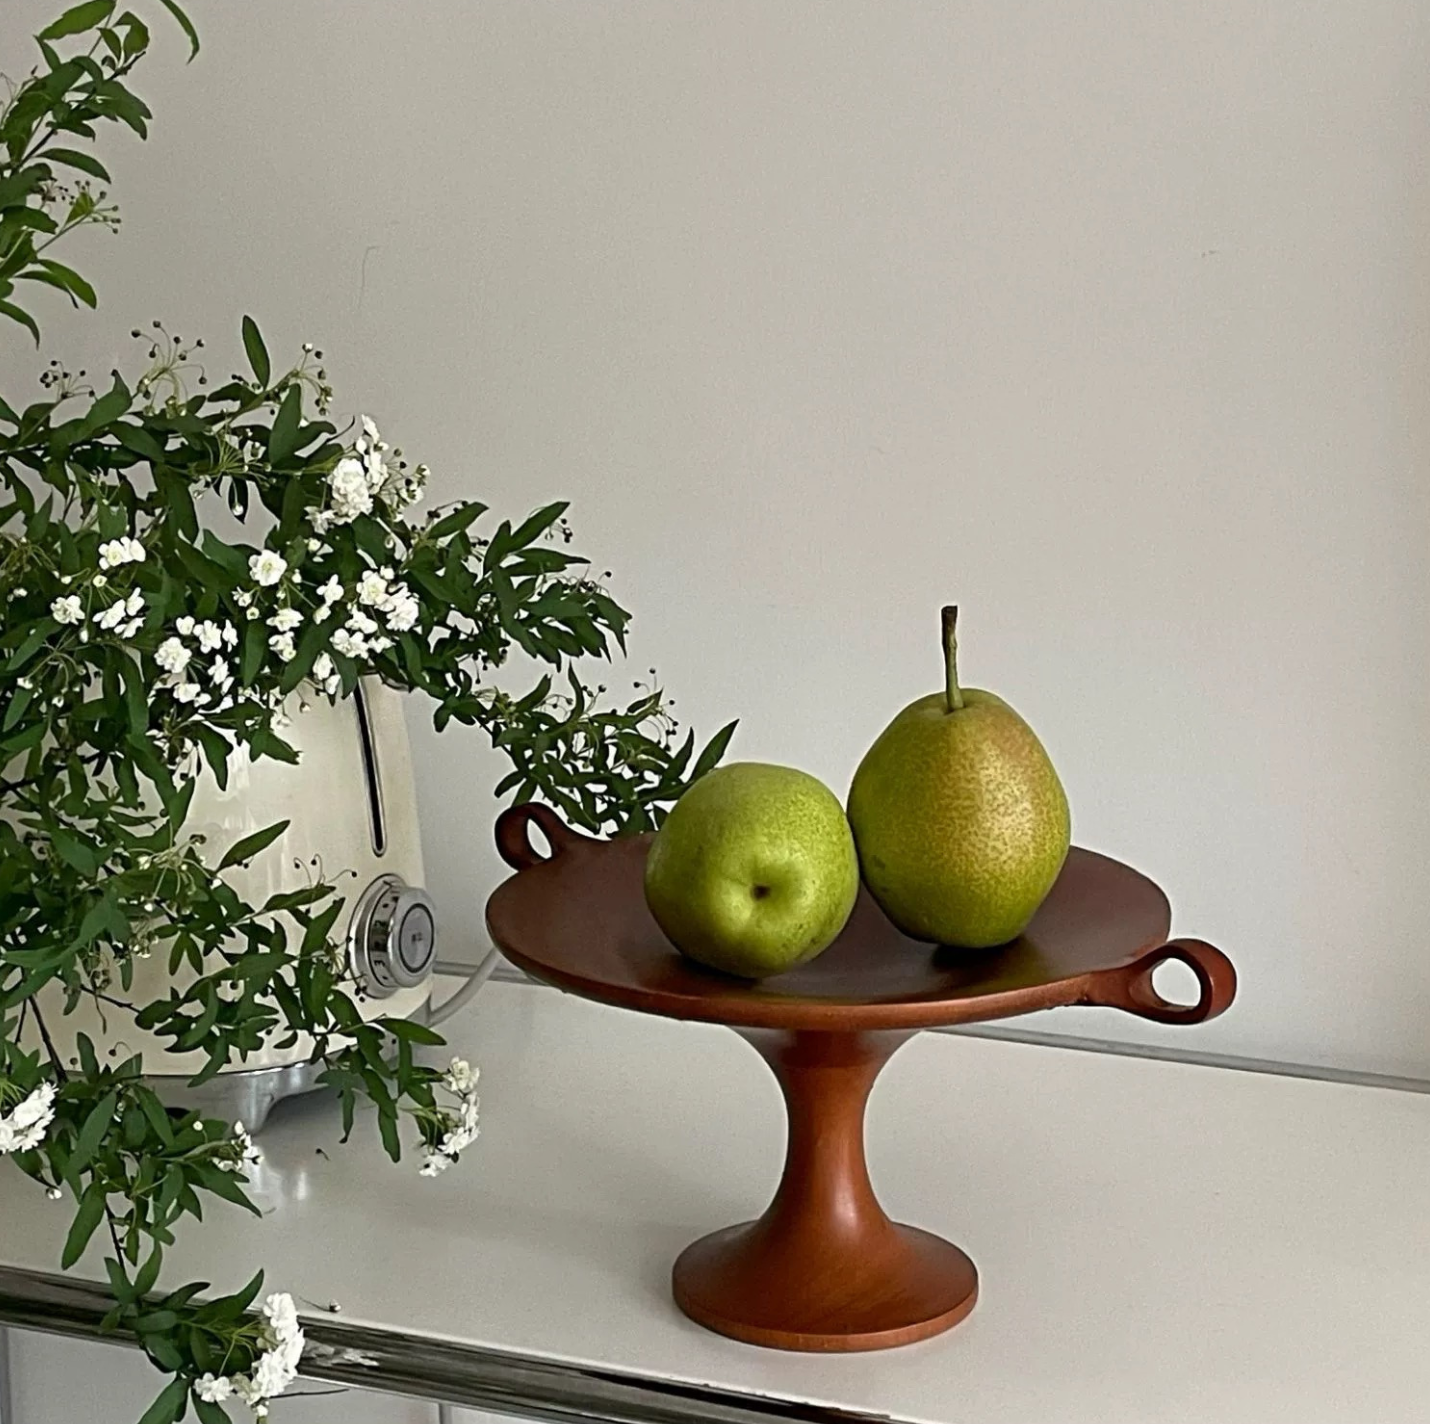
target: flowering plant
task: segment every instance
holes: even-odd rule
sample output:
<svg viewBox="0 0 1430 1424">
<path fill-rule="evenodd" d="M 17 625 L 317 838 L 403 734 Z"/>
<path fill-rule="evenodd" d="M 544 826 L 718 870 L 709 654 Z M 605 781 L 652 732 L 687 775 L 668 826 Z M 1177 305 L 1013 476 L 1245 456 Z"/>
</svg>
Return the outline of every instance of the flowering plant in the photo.
<svg viewBox="0 0 1430 1424">
<path fill-rule="evenodd" d="M 248 370 L 209 385 L 201 347 L 156 327 L 140 332 L 137 375 L 113 371 L 100 389 L 51 360 L 41 377 L 42 397 L 19 410 L 0 399 L 0 1152 L 75 1211 L 60 1264 L 72 1267 L 100 1232 L 114 1305 L 106 1325 L 134 1335 L 170 1380 L 143 1423 L 164 1424 L 193 1411 L 217 1424 L 230 1397 L 262 1410 L 296 1372 L 303 1339 L 289 1298 L 269 1295 L 261 1318 L 249 1315 L 263 1275 L 233 1296 L 203 1299 L 196 1284 L 155 1294 L 175 1225 L 214 1195 L 252 1210 L 244 1185 L 257 1155 L 246 1129 L 165 1108 L 145 1082 L 143 1059 L 104 1060 L 82 1034 L 73 1061 L 55 1051 L 52 1019 L 90 1001 L 206 1062 L 198 1082 L 274 1040 L 310 1039 L 351 1131 L 359 1098 L 372 1105 L 385 1149 L 398 1159 L 405 1120 L 423 1148 L 423 1175 L 442 1172 L 477 1135 L 476 1073 L 458 1059 L 443 1071 L 418 1062 L 417 1049 L 442 1043 L 433 1030 L 406 1020 L 363 1021 L 335 932 L 344 904 L 321 882 L 250 905 L 223 874 L 262 854 L 284 828 L 273 825 L 213 856 L 185 825 L 198 778 L 225 783 L 234 756 L 297 760 L 283 732 L 291 698 L 348 696 L 362 675 L 429 696 L 438 729 L 453 721 L 479 727 L 513 762 L 496 794 L 545 798 L 590 831 L 642 830 L 721 755 L 732 727 L 697 752 L 692 735 L 678 742 L 661 692 L 641 688 L 626 707 L 604 707 L 576 664 L 624 648 L 628 616 L 570 550 L 562 503 L 480 534 L 484 505 L 468 502 L 415 516 L 428 474 L 389 446 L 369 419 L 339 428 L 321 353 L 307 347 L 288 370 L 275 369 L 258 327 L 245 317 L 241 332 Z M 150 42 L 143 20 L 108 0 L 85 0 L 38 35 L 42 63 L 0 109 L 0 313 L 41 340 L 18 284 L 38 281 L 89 307 L 97 298 L 85 278 L 48 255 L 53 242 L 80 226 L 117 224 L 104 167 L 85 146 L 106 122 L 146 135 L 149 111 L 125 83 Z M 145 1001 L 133 991 L 136 961 L 156 954 L 170 967 L 167 994 Z M 513 648 L 548 671 L 517 693 L 495 680 Z M 179 21 L 197 51 L 197 36 L 174 0 L 157 1 Z"/>
</svg>

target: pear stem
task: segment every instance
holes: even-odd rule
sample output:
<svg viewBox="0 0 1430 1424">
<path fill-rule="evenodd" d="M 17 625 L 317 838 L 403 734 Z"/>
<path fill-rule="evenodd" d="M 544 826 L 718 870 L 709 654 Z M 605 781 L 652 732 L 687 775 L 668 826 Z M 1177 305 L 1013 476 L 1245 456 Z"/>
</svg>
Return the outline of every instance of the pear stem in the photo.
<svg viewBox="0 0 1430 1424">
<path fill-rule="evenodd" d="M 957 649 L 956 626 L 958 610 L 956 606 L 945 606 L 942 610 L 942 628 L 946 675 L 946 702 L 949 713 L 963 709 L 964 701 L 957 675 Z"/>
</svg>

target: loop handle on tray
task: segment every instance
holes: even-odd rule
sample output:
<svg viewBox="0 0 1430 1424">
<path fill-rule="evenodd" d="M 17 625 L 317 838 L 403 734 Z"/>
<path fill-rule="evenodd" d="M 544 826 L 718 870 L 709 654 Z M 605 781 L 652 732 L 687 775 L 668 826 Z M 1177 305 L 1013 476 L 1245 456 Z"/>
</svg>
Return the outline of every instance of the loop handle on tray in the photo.
<svg viewBox="0 0 1430 1424">
<path fill-rule="evenodd" d="M 553 809 L 543 804 L 528 802 L 508 808 L 498 818 L 495 829 L 496 846 L 503 860 L 516 870 L 523 870 L 556 858 L 577 843 L 589 839 L 571 830 Z M 530 826 L 534 822 L 550 844 L 550 855 L 541 855 L 530 842 Z"/>
<path fill-rule="evenodd" d="M 1153 1021 L 1172 1024 L 1189 1024 L 1202 1022 L 1223 1013 L 1234 999 L 1238 980 L 1234 966 L 1224 953 L 1211 945 L 1195 939 L 1176 939 L 1143 955 L 1129 965 L 1093 974 L 1088 1003 L 1116 1008 Z M 1176 1004 L 1160 995 L 1151 982 L 1156 969 L 1168 960 L 1183 963 L 1196 974 L 1200 990 L 1197 1002 L 1189 1005 Z"/>
</svg>

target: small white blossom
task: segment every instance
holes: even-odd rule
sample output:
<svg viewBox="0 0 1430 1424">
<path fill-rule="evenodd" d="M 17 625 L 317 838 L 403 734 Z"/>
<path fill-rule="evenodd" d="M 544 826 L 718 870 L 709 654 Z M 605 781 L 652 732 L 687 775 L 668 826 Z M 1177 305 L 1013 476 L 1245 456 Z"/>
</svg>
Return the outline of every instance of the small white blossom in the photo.
<svg viewBox="0 0 1430 1424">
<path fill-rule="evenodd" d="M 126 610 L 124 600 L 119 600 L 98 614 L 93 621 L 102 630 L 109 631 L 118 627 L 126 618 Z"/>
<path fill-rule="evenodd" d="M 384 608 L 388 601 L 388 579 L 378 570 L 367 570 L 360 577 L 357 584 L 357 596 L 360 603 L 366 606 Z"/>
<path fill-rule="evenodd" d="M 254 581 L 261 586 L 272 586 L 278 584 L 287 572 L 288 566 L 286 560 L 273 550 L 264 550 L 249 559 L 249 572 Z"/>
<path fill-rule="evenodd" d="M 49 1187 L 46 1192 L 46 1198 L 51 1201 L 58 1201 L 62 1199 L 63 1193 L 59 1187 Z"/>
<path fill-rule="evenodd" d="M 191 657 L 190 652 L 177 637 L 169 637 L 161 643 L 155 654 L 155 660 L 162 669 L 177 678 L 188 665 Z"/>
<path fill-rule="evenodd" d="M 418 1174 L 423 1177 L 435 1177 L 453 1165 L 453 1159 L 429 1147 L 422 1165 Z"/>
<path fill-rule="evenodd" d="M 384 652 L 393 646 L 393 639 L 385 635 L 381 635 L 368 640 L 368 647 L 371 652 L 376 653 Z"/>
<path fill-rule="evenodd" d="M 210 665 L 209 672 L 210 680 L 221 690 L 226 690 L 231 685 L 233 680 L 230 668 L 226 659 L 220 657 L 214 659 Z"/>
<path fill-rule="evenodd" d="M 202 689 L 196 681 L 186 680 L 178 683 L 173 688 L 173 695 L 178 702 L 185 704 L 197 703 L 206 699 Z"/>
<path fill-rule="evenodd" d="M 280 609 L 268 620 L 269 624 L 281 633 L 291 632 L 300 626 L 303 621 L 303 614 L 298 610 L 291 607 L 285 607 Z"/>
<path fill-rule="evenodd" d="M 92 586 L 101 590 L 107 587 L 108 583 L 108 577 L 102 573 L 95 575 L 92 581 Z"/>
<path fill-rule="evenodd" d="M 251 604 L 252 598 L 252 594 L 246 590 L 237 590 L 233 596 L 236 603 L 240 608 L 247 608 Z"/>
<path fill-rule="evenodd" d="M 136 590 L 129 595 L 125 601 L 125 610 L 131 617 L 139 614 L 145 605 L 144 599 L 141 593 Z"/>
<path fill-rule="evenodd" d="M 225 646 L 230 648 L 234 647 L 237 641 L 237 631 L 231 623 L 225 623 L 222 629 L 222 641 Z"/>
<path fill-rule="evenodd" d="M 336 602 L 344 596 L 344 588 L 340 581 L 334 576 L 330 576 L 326 582 L 319 588 L 318 593 L 322 601 L 329 604 Z"/>
<path fill-rule="evenodd" d="M 366 655 L 367 647 L 366 640 L 359 634 L 354 634 L 346 628 L 341 628 L 334 633 L 332 642 L 335 650 L 341 654 L 356 659 L 360 659 Z"/>
<path fill-rule="evenodd" d="M 130 562 L 143 562 L 146 557 L 146 549 L 137 539 L 125 536 L 99 545 L 98 559 L 101 569 L 111 569 Z"/>
<path fill-rule="evenodd" d="M 191 615 L 184 615 L 176 620 L 175 627 L 179 635 L 186 637 L 190 636 L 195 632 L 196 621 Z"/>
<path fill-rule="evenodd" d="M 296 652 L 294 640 L 291 633 L 284 632 L 272 635 L 269 639 L 269 646 L 278 657 L 284 662 L 291 661 Z"/>
<path fill-rule="evenodd" d="M 347 626 L 349 630 L 357 634 L 368 635 L 376 633 L 379 629 L 379 624 L 371 617 L 359 609 L 352 609 L 349 614 Z"/>
<path fill-rule="evenodd" d="M 223 634 L 219 625 L 208 619 L 196 625 L 195 631 L 200 650 L 206 653 L 215 652 L 220 646 L 223 639 Z"/>
<path fill-rule="evenodd" d="M 285 1343 L 294 1339 L 300 1331 L 299 1320 L 292 1297 L 284 1293 L 273 1293 L 266 1298 L 262 1311 L 278 1341 Z"/>
<path fill-rule="evenodd" d="M 228 1147 L 230 1155 L 219 1160 L 217 1164 L 221 1170 L 233 1173 L 243 1172 L 248 1173 L 262 1161 L 262 1153 L 256 1146 L 252 1137 L 240 1119 L 233 1124 L 232 1137 Z"/>
<path fill-rule="evenodd" d="M 209 1403 L 222 1404 L 233 1395 L 233 1385 L 227 1377 L 216 1376 L 209 1372 L 195 1381 L 194 1390 L 199 1399 Z"/>
<path fill-rule="evenodd" d="M 297 1375 L 305 1341 L 291 1298 L 285 1294 L 276 1294 L 269 1297 L 263 1308 L 265 1319 L 261 1340 L 265 1350 L 248 1375 L 233 1375 L 226 1380 L 233 1394 L 251 1407 L 258 1418 L 266 1418 L 268 1411 L 268 1401 L 282 1393 Z M 209 1388 L 221 1388 L 216 1380 Z"/>
<path fill-rule="evenodd" d="M 450 1091 L 459 1095 L 467 1094 L 476 1089 L 479 1080 L 480 1070 L 472 1067 L 470 1063 L 463 1059 L 454 1057 L 442 1078 L 442 1082 Z"/>
<path fill-rule="evenodd" d="M 40 1145 L 54 1116 L 55 1084 L 45 1081 L 34 1089 L 6 1115 L 0 1112 L 0 1155 L 31 1151 Z"/>
<path fill-rule="evenodd" d="M 68 625 L 82 623 L 85 616 L 83 606 L 79 597 L 72 594 L 55 598 L 51 605 L 51 615 L 59 624 Z"/>
<path fill-rule="evenodd" d="M 419 600 L 404 586 L 399 594 L 395 594 L 387 611 L 387 623 L 390 630 L 397 632 L 408 631 L 417 624 L 420 613 Z"/>
<path fill-rule="evenodd" d="M 316 683 L 330 696 L 336 696 L 341 690 L 341 677 L 328 653 L 322 651 L 314 661 L 312 669 L 312 676 Z"/>
<path fill-rule="evenodd" d="M 332 518 L 339 523 L 349 523 L 359 516 L 369 513 L 372 508 L 372 493 L 367 470 L 359 459 L 349 456 L 341 459 L 327 478 L 332 500 Z M 315 519 L 314 528 L 318 527 Z"/>
</svg>

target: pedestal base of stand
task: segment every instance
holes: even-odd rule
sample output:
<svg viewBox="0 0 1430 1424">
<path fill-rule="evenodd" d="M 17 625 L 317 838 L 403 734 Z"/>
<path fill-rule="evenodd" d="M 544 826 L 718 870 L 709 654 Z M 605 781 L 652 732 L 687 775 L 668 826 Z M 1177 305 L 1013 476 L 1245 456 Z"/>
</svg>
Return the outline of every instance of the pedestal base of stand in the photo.
<svg viewBox="0 0 1430 1424">
<path fill-rule="evenodd" d="M 791 1350 L 831 1352 L 890 1348 L 927 1338 L 953 1326 L 971 1310 L 977 1297 L 977 1273 L 971 1260 L 954 1245 L 931 1233 L 890 1221 L 873 1193 L 864 1156 L 864 1110 L 871 1087 L 888 1058 L 912 1035 L 902 1032 L 796 1032 L 745 1030 L 739 1031 L 773 1069 L 786 1101 L 789 1128 L 785 1168 L 771 1207 L 756 1221 L 717 1232 L 692 1243 L 674 1264 L 673 1286 L 676 1303 L 690 1318 L 715 1331 L 752 1344 Z"/>
<path fill-rule="evenodd" d="M 959 1248 L 937 1236 L 912 1227 L 892 1224 L 870 1255 L 848 1260 L 836 1248 L 805 1264 L 805 1271 L 772 1239 L 764 1221 L 728 1228 L 696 1241 L 679 1256 L 672 1271 L 675 1301 L 685 1314 L 707 1328 L 746 1343 L 794 1351 L 848 1352 L 889 1348 L 924 1340 L 954 1326 L 973 1309 L 979 1288 L 974 1264 Z"/>
</svg>

